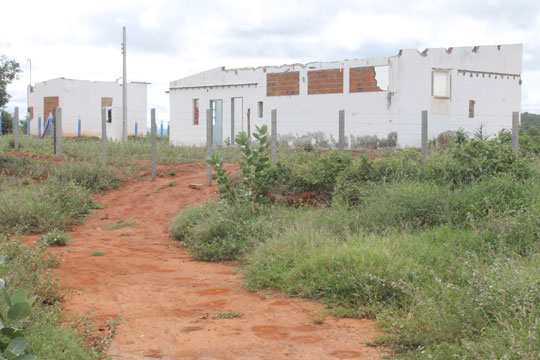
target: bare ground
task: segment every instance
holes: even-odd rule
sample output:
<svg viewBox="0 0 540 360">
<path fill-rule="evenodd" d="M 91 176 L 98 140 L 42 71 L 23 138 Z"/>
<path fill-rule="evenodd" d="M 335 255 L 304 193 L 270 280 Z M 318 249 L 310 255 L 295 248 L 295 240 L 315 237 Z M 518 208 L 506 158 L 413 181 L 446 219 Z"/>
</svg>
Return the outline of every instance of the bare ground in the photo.
<svg viewBox="0 0 540 360">
<path fill-rule="evenodd" d="M 318 303 L 287 296 L 280 292 L 250 292 L 245 288 L 237 267 L 226 264 L 197 262 L 169 236 L 170 225 L 176 214 L 182 209 L 207 200 L 216 188 L 190 189 L 188 183 L 205 183 L 205 167 L 198 165 L 180 165 L 176 167 L 176 176 L 159 178 L 155 184 L 146 177 L 128 180 L 120 188 L 95 197 L 105 208 L 91 215 L 84 224 L 73 229 L 70 234 L 73 240 L 72 247 L 54 273 L 66 295 L 64 306 L 66 319 L 84 315 L 91 311 L 99 325 L 111 318 L 124 319 L 108 352 L 113 359 L 191 359 L 382 359 L 385 354 L 384 349 L 369 347 L 364 343 L 381 334 L 375 322 L 367 320 L 321 318 L 324 308 Z M 243 316 L 230 319 L 212 319 L 213 315 L 230 311 L 242 313 Z M 127 223 L 136 222 L 136 226 L 127 226 L 111 230 L 110 227 L 121 220 Z M 104 256 L 91 256 L 95 251 L 104 252 Z M 176 186 L 166 186 L 172 181 L 177 182 Z"/>
</svg>

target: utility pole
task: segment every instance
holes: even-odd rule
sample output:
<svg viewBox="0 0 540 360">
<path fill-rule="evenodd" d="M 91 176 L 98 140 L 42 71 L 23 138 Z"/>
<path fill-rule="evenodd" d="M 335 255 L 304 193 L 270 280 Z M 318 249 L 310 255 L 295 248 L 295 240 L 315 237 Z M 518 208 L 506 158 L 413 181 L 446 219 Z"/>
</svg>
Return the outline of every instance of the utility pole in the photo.
<svg viewBox="0 0 540 360">
<path fill-rule="evenodd" d="M 126 44 L 126 28 L 127 27 L 123 26 L 123 40 L 122 44 L 123 64 L 123 87 L 122 92 L 123 90 L 122 105 L 122 141 L 127 143 L 127 80 L 126 55 L 127 51 Z"/>
<path fill-rule="evenodd" d="M 29 81 L 29 85 L 31 86 L 32 84 L 32 64 L 31 59 L 28 59 L 29 65 L 30 83 Z"/>
</svg>

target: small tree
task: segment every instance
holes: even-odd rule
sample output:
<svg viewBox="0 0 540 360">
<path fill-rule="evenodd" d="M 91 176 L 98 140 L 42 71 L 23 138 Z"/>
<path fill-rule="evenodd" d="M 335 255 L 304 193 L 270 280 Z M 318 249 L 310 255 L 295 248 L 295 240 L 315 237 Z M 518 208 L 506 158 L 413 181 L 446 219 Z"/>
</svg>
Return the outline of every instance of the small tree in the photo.
<svg viewBox="0 0 540 360">
<path fill-rule="evenodd" d="M 268 134 L 266 124 L 260 127 L 256 127 L 256 131 L 252 136 L 257 140 L 253 145 L 246 132 L 239 133 L 235 140 L 240 147 L 243 156 L 239 164 L 241 171 L 236 177 L 236 181 L 231 176 L 230 172 L 227 172 L 222 155 L 217 152 L 212 153 L 212 158 L 207 162 L 213 166 L 216 172 L 213 176 L 218 182 L 218 192 L 221 197 L 231 201 L 235 201 L 241 199 L 249 199 L 255 203 L 264 203 L 270 200 L 266 197 L 268 190 L 267 182 L 268 180 L 268 170 L 270 166 Z"/>
<path fill-rule="evenodd" d="M 2 120 L 2 134 L 7 134 L 13 132 L 13 119 L 12 115 L 8 112 L 4 110 L 1 110 Z"/>
<path fill-rule="evenodd" d="M 18 79 L 18 76 L 21 71 L 19 63 L 17 61 L 9 59 L 6 56 L 2 55 L 0 57 L 0 109 L 2 109 L 6 106 L 9 101 L 11 97 L 7 92 L 7 87 L 13 80 Z"/>
</svg>

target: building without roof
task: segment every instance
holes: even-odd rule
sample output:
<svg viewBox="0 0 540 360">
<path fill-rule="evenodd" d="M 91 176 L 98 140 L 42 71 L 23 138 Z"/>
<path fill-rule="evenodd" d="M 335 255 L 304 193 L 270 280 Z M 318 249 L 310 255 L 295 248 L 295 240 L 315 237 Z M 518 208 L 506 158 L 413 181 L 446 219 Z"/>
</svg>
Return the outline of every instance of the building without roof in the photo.
<svg viewBox="0 0 540 360">
<path fill-rule="evenodd" d="M 78 136 L 80 119 L 80 135 L 101 137 L 102 126 L 101 109 L 106 107 L 107 125 L 107 137 L 113 140 L 121 140 L 122 134 L 122 85 L 117 82 L 77 80 L 60 78 L 37 83 L 33 86 L 29 86 L 27 91 L 28 115 L 31 119 L 31 134 L 36 135 L 43 132 L 47 119 L 54 115 L 54 110 L 57 106 L 62 108 L 62 132 L 64 136 Z M 128 83 L 128 135 L 134 135 L 136 122 L 140 136 L 146 134 L 147 112 L 147 83 L 137 82 Z"/>
<path fill-rule="evenodd" d="M 272 108 L 277 110 L 278 137 L 281 146 L 308 142 L 327 147 L 337 147 L 339 110 L 345 110 L 345 135 L 349 148 L 372 146 L 421 146 L 421 111 L 427 110 L 429 117 L 429 137 L 433 138 L 445 131 L 461 129 L 473 131 L 481 127 L 491 135 L 504 128 L 511 128 L 512 112 L 520 111 L 521 94 L 522 44 L 504 45 L 426 49 L 421 52 L 414 50 L 401 50 L 397 55 L 383 58 L 233 69 L 218 68 L 170 82 L 170 141 L 174 144 L 200 145 L 206 142 L 206 109 L 211 109 L 214 144 L 228 143 L 241 131 L 253 132 L 256 126 L 270 124 Z"/>
</svg>

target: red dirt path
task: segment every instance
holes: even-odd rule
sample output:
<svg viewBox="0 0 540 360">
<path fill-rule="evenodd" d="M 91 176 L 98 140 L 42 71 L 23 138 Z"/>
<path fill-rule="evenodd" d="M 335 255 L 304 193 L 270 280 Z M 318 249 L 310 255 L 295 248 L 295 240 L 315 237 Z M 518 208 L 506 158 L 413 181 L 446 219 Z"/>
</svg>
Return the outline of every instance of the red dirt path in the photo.
<svg viewBox="0 0 540 360">
<path fill-rule="evenodd" d="M 317 324 L 324 307 L 314 302 L 290 297 L 278 292 L 249 292 L 242 284 L 242 279 L 235 266 L 216 263 L 197 262 L 169 236 L 170 225 L 176 214 L 183 208 L 205 201 L 215 189 L 204 187 L 201 191 L 188 188 L 188 183 L 204 183 L 205 169 L 202 165 L 176 166 L 176 176 L 160 178 L 154 184 L 147 178 L 131 179 L 119 188 L 95 197 L 105 208 L 91 215 L 84 224 L 75 228 L 70 234 L 73 240 L 72 251 L 66 254 L 55 272 L 66 295 L 64 313 L 66 317 L 81 316 L 93 309 L 98 322 L 102 323 L 108 319 L 121 317 L 126 320 L 120 326 L 109 351 L 113 359 L 191 359 L 381 359 L 384 355 L 383 349 L 370 347 L 364 343 L 381 334 L 374 322 L 362 320 L 326 318 L 322 324 Z M 229 311 L 242 312 L 244 316 L 231 319 L 212 319 L 213 314 Z M 106 229 L 118 221 L 137 222 L 137 226 L 112 230 Z M 90 256 L 95 251 L 105 252 L 105 256 Z M 177 181 L 177 186 L 166 186 L 170 181 Z"/>
</svg>

